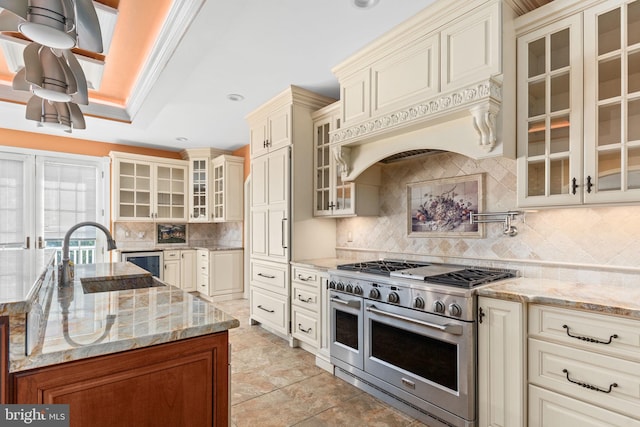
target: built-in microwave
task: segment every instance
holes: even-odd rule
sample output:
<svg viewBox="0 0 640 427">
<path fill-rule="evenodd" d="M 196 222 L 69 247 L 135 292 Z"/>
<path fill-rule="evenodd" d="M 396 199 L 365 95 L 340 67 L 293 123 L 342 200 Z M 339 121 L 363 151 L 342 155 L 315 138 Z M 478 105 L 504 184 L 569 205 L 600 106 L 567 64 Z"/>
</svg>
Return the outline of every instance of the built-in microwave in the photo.
<svg viewBox="0 0 640 427">
<path fill-rule="evenodd" d="M 163 281 L 163 251 L 159 251 L 133 251 L 121 252 L 121 261 L 125 262 L 128 261 L 152 273 L 152 275 Z"/>
</svg>

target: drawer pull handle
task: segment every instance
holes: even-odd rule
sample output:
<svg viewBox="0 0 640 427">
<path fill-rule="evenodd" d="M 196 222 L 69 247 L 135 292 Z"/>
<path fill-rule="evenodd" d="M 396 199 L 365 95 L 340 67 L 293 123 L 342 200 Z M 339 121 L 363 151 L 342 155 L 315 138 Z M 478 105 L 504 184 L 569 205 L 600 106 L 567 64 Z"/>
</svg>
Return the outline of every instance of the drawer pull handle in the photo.
<svg viewBox="0 0 640 427">
<path fill-rule="evenodd" d="M 307 276 L 306 278 L 302 276 L 299 274 L 298 273 L 298 278 L 301 282 L 302 281 L 306 282 L 312 280 L 312 276 Z"/>
<path fill-rule="evenodd" d="M 270 313 L 274 313 L 276 311 L 274 310 L 268 309 L 263 307 L 260 305 L 257 306 L 257 307 L 262 310 Z"/>
<path fill-rule="evenodd" d="M 270 279 L 274 279 L 276 276 L 273 275 L 269 275 L 261 273 L 257 273 L 258 276 Z"/>
<path fill-rule="evenodd" d="M 299 294 L 298 296 L 298 300 L 305 303 L 311 303 L 313 301 L 313 297 L 305 298 L 307 299 L 302 298 L 302 295 Z"/>
<path fill-rule="evenodd" d="M 312 328 L 309 328 L 305 330 L 302 326 L 303 325 L 299 323 L 298 326 L 298 328 L 300 331 L 305 333 L 308 334 L 311 332 Z"/>
<path fill-rule="evenodd" d="M 574 384 L 576 384 L 588 389 L 605 393 L 611 393 L 613 387 L 618 387 L 617 383 L 613 383 L 609 385 L 608 390 L 586 383 L 574 380 L 573 380 L 569 377 L 569 373 L 567 369 L 563 369 L 563 371 L 562 372 L 566 374 L 566 379 L 570 382 Z"/>
<path fill-rule="evenodd" d="M 612 343 L 612 339 L 616 338 L 617 340 L 618 336 L 616 333 L 610 336 L 608 341 L 599 340 L 594 338 L 583 336 L 576 335 L 572 335 L 570 332 L 570 328 L 566 324 L 561 326 L 565 329 L 568 336 L 577 339 L 585 341 L 592 343 L 596 343 L 603 344 L 607 345 Z"/>
</svg>

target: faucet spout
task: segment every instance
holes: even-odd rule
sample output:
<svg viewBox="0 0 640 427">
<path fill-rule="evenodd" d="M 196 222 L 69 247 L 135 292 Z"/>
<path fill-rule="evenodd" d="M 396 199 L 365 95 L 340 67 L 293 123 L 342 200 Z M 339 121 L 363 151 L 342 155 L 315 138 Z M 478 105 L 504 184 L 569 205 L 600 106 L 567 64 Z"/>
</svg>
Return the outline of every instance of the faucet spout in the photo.
<svg viewBox="0 0 640 427">
<path fill-rule="evenodd" d="M 89 221 L 85 222 L 82 222 L 75 225 L 70 228 L 65 235 L 62 250 L 62 261 L 61 284 L 68 284 L 73 281 L 70 263 L 70 239 L 73 232 L 79 228 L 87 226 L 91 226 L 101 230 L 107 236 L 107 248 L 109 251 L 117 249 L 116 243 L 108 229 L 103 225 L 96 222 Z"/>
</svg>

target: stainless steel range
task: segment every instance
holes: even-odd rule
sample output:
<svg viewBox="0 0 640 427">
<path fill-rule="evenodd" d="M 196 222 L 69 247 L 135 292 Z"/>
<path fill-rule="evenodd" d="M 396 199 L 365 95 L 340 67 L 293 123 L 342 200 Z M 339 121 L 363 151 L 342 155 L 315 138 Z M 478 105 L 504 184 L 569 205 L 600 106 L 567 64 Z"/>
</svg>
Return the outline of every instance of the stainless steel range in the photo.
<svg viewBox="0 0 640 427">
<path fill-rule="evenodd" d="M 477 332 L 475 287 L 516 276 L 516 271 L 390 260 L 339 265 L 337 270 L 330 271 L 329 289 L 331 318 L 331 360 L 335 367 L 335 375 L 418 418 L 431 426 L 475 426 L 477 417 L 476 390 L 476 364 Z"/>
</svg>

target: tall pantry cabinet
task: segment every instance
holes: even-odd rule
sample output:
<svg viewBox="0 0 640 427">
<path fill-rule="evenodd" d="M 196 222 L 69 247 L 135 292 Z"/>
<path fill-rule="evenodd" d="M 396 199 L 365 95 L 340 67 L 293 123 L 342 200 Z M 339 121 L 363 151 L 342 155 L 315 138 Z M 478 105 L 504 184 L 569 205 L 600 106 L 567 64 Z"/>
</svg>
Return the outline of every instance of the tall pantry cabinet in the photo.
<svg viewBox="0 0 640 427">
<path fill-rule="evenodd" d="M 313 217 L 313 125 L 311 113 L 335 101 L 295 86 L 291 86 L 246 117 L 250 128 L 251 160 L 250 232 L 250 301 L 252 322 L 260 323 L 277 334 L 288 337 L 290 332 L 290 261 L 335 256 L 335 221 Z"/>
</svg>

